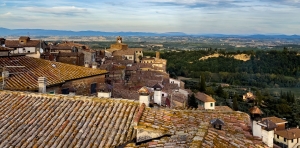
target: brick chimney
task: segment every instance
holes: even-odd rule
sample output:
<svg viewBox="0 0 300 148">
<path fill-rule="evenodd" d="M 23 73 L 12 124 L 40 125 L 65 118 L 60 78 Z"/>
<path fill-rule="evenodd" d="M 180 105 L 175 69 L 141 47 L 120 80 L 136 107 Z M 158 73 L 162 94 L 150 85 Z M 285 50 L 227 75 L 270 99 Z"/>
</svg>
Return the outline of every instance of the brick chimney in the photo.
<svg viewBox="0 0 300 148">
<path fill-rule="evenodd" d="M 46 77 L 39 77 L 38 80 L 39 93 L 46 93 L 46 88 L 47 82 Z"/>
</svg>

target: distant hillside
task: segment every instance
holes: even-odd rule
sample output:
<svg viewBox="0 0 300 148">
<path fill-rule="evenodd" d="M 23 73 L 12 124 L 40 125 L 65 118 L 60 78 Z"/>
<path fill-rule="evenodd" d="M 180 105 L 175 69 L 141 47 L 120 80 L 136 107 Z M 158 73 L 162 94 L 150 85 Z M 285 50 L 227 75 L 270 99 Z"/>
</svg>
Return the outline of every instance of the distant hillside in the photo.
<svg viewBox="0 0 300 148">
<path fill-rule="evenodd" d="M 57 30 L 53 30 L 33 29 L 13 29 L 1 28 L 0 26 L 0 36 L 17 36 L 28 35 L 28 34 L 31 36 L 186 36 L 187 34 L 180 32 L 171 32 L 161 33 L 141 32 L 112 32 L 92 31 L 77 31 Z"/>
<path fill-rule="evenodd" d="M 24 35 L 37 36 L 188 36 L 215 37 L 240 37 L 247 38 L 268 39 L 276 39 L 280 38 L 285 39 L 300 39 L 300 35 L 263 35 L 259 34 L 251 35 L 238 35 L 218 34 L 188 34 L 180 32 L 167 32 L 163 33 L 143 32 L 114 32 L 94 31 L 79 31 L 59 30 L 54 30 L 34 29 L 9 29 L 0 27 L 0 36 L 20 36 Z"/>
</svg>

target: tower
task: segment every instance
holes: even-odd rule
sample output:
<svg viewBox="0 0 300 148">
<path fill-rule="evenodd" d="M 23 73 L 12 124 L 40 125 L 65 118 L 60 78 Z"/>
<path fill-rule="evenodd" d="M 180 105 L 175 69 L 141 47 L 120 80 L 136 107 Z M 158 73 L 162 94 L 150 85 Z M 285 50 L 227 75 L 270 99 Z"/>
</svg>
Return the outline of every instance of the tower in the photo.
<svg viewBox="0 0 300 148">
<path fill-rule="evenodd" d="M 160 52 L 156 51 L 156 59 L 160 59 Z"/>
<path fill-rule="evenodd" d="M 117 39 L 117 43 L 122 43 L 122 37 L 118 36 Z"/>
<path fill-rule="evenodd" d="M 162 97 L 162 86 L 161 85 L 157 83 L 158 84 L 156 84 L 152 87 L 154 90 L 154 103 L 158 103 L 156 104 L 161 105 Z"/>
<path fill-rule="evenodd" d="M 148 107 L 149 107 L 150 101 L 150 93 L 148 89 L 144 86 L 143 88 L 142 86 L 142 88 L 138 90 L 139 96 L 139 102 L 141 106 L 143 103 Z"/>
<path fill-rule="evenodd" d="M 249 110 L 252 122 L 252 128 L 253 136 L 258 136 L 256 137 L 262 138 L 262 132 L 261 125 L 257 124 L 261 121 L 261 115 L 264 113 L 256 106 L 253 107 L 249 109 Z"/>
</svg>

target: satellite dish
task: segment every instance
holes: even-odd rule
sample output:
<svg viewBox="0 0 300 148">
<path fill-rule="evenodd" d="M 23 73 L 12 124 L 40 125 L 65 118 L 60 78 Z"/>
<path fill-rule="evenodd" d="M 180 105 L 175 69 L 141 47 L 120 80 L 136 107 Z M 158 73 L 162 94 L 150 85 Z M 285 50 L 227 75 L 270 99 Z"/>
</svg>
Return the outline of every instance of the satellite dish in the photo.
<svg viewBox="0 0 300 148">
<path fill-rule="evenodd" d="M 43 53 L 44 52 L 42 48 L 40 48 L 40 53 Z"/>
</svg>

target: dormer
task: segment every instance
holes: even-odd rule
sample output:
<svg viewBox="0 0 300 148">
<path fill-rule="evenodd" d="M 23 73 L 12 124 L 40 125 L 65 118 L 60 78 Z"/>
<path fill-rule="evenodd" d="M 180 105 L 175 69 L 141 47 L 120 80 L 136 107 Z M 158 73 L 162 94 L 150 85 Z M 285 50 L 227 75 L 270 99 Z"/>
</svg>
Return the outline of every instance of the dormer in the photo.
<svg viewBox="0 0 300 148">
<path fill-rule="evenodd" d="M 19 39 L 19 44 L 26 44 L 30 39 L 30 38 L 25 36 L 21 36 Z"/>
</svg>

